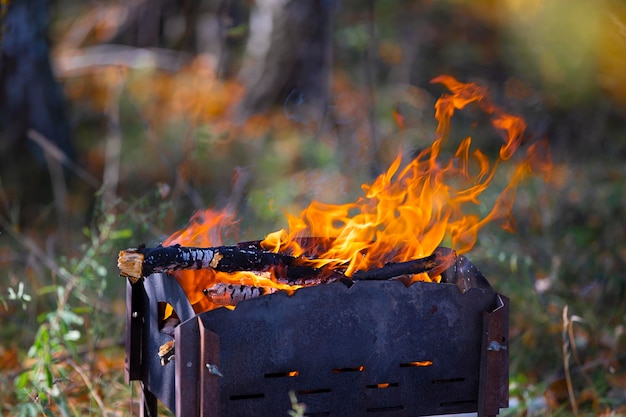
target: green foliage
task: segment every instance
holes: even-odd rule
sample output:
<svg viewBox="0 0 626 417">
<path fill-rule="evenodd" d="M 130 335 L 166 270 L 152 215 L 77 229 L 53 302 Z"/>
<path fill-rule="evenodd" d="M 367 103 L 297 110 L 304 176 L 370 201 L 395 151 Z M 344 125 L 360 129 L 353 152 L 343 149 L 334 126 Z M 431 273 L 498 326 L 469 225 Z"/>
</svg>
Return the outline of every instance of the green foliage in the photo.
<svg viewBox="0 0 626 417">
<path fill-rule="evenodd" d="M 608 165 L 601 169 L 591 160 L 581 169 L 573 170 L 567 166 L 558 167 L 556 174 L 568 179 L 562 183 L 545 185 L 536 183 L 527 184 L 521 191 L 514 213 L 519 224 L 514 236 L 494 229 L 482 235 L 478 245 L 470 255 L 496 289 L 511 298 L 511 380 L 510 391 L 512 407 L 505 415 L 552 415 L 569 416 L 575 408 L 579 415 L 597 415 L 606 410 L 623 410 L 624 404 L 618 382 L 624 378 L 624 328 L 626 295 L 623 284 L 623 275 L 616 266 L 624 263 L 620 253 L 625 247 L 615 237 L 623 232 L 608 225 L 613 220 L 624 216 L 621 198 L 608 198 L 623 188 L 625 179 L 610 183 L 603 181 Z"/>
<path fill-rule="evenodd" d="M 118 272 L 110 267 L 113 255 L 123 243 L 134 236 L 132 228 L 121 225 L 116 215 L 101 208 L 92 227 L 83 229 L 83 242 L 75 256 L 63 255 L 49 265 L 54 265 L 49 283 L 36 289 L 27 290 L 24 282 L 19 282 L 16 289 L 8 288 L 8 297 L 0 299 L 6 310 L 11 302 L 19 303 L 24 311 L 33 303 L 50 307 L 37 312 L 37 327 L 23 360 L 24 367 L 17 369 L 17 373 L 0 378 L 0 385 L 8 392 L 14 392 L 9 401 L 5 399 L 3 407 L 10 410 L 12 415 L 28 416 L 33 415 L 51 415 L 78 416 L 89 410 L 105 414 L 107 408 L 89 374 L 92 370 L 86 368 L 85 357 L 97 355 L 96 347 L 103 342 L 110 343 L 111 337 L 123 333 L 123 323 L 120 317 L 114 317 L 109 305 L 102 300 L 111 276 L 116 276 Z M 19 241 L 27 238 L 15 232 L 13 237 Z M 91 400 L 84 404 L 84 395 Z M 29 292 L 34 290 L 36 295 L 32 297 Z"/>
</svg>

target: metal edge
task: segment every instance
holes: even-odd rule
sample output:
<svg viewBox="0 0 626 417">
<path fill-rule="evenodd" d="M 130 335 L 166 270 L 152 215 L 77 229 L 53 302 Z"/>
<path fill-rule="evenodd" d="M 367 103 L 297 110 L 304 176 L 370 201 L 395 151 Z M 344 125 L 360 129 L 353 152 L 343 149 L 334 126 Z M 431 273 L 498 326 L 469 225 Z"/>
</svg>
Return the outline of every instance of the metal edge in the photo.
<svg viewBox="0 0 626 417">
<path fill-rule="evenodd" d="M 175 340 L 184 340 L 186 343 L 177 343 L 174 364 L 175 362 L 175 408 L 176 416 L 199 416 L 200 404 L 199 396 L 201 389 L 199 370 L 200 368 L 200 341 L 199 326 L 200 320 L 197 318 L 187 320 L 175 328 Z M 179 383 L 182 381 L 186 383 Z"/>
<path fill-rule="evenodd" d="M 497 305 L 493 311 L 483 313 L 483 334 L 481 350 L 481 360 L 479 382 L 478 417 L 498 416 L 500 408 L 508 408 L 509 396 L 509 298 L 497 293 Z"/>
<path fill-rule="evenodd" d="M 131 381 L 142 379 L 142 349 L 143 339 L 142 335 L 143 331 L 143 318 L 145 314 L 144 305 L 145 289 L 141 280 L 134 284 L 127 280 L 126 289 L 126 327 L 125 348 L 126 352 L 125 361 L 125 380 L 127 384 Z"/>
</svg>

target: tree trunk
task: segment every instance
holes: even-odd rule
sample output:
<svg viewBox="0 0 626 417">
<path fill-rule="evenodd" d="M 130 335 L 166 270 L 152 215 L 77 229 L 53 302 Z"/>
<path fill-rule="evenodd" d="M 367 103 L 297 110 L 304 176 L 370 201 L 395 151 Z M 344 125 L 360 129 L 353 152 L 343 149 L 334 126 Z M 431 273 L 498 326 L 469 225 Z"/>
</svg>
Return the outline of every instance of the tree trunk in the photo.
<svg viewBox="0 0 626 417">
<path fill-rule="evenodd" d="M 331 19 L 334 8 L 334 1 L 258 0 L 251 13 L 250 22 L 250 31 L 240 77 L 246 87 L 246 93 L 239 108 L 241 117 L 266 111 L 274 104 L 282 105 L 287 116 L 301 123 L 319 121 L 323 116 L 327 105 L 331 60 Z"/>
<path fill-rule="evenodd" d="M 2 23 L 3 31 L 0 46 L 0 132 L 4 139 L 0 146 L 0 153 L 5 153 L 14 146 L 20 146 L 26 143 L 31 152 L 41 163 L 45 162 L 44 152 L 38 145 L 27 139 L 27 129 L 33 129 L 53 143 L 70 158 L 74 159 L 74 152 L 70 139 L 70 128 L 66 113 L 63 93 L 61 88 L 55 79 L 50 62 L 47 32 L 49 22 L 47 0 L 22 0 L 10 2 L 7 13 Z"/>
</svg>

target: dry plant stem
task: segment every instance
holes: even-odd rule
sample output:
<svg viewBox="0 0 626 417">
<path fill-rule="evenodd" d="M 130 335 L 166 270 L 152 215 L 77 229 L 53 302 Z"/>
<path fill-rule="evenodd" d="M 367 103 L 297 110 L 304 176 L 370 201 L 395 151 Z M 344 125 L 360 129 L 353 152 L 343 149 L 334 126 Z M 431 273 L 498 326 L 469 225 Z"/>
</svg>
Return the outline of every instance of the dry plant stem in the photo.
<svg viewBox="0 0 626 417">
<path fill-rule="evenodd" d="M 101 182 L 80 166 L 68 158 L 66 154 L 47 138 L 31 128 L 27 134 L 30 140 L 42 148 L 44 153 L 60 163 L 64 167 L 68 169 L 87 184 L 95 189 L 99 189 L 103 186 Z M 115 202 L 120 208 L 135 218 L 136 214 L 135 203 L 128 205 L 122 202 Z M 163 232 L 150 225 L 149 228 L 155 236 L 163 235 Z M 2 189 L 0 186 L 0 198 L 3 202 L 7 202 L 8 198 L 2 195 Z M 17 214 L 11 216 L 12 223 L 17 223 Z M 15 212 L 9 207 L 4 207 L 9 214 Z"/>
<path fill-rule="evenodd" d="M 97 189 L 101 186 L 100 182 L 88 172 L 68 158 L 66 154 L 47 138 L 38 132 L 30 128 L 27 133 L 29 139 L 41 147 L 46 154 L 53 158 L 74 173 L 89 185 Z"/>
<path fill-rule="evenodd" d="M 90 381 L 90 377 L 71 359 L 67 359 L 67 363 L 78 373 L 84 382 L 88 389 L 90 394 L 94 399 L 100 408 L 103 416 L 107 416 L 108 414 L 105 407 L 104 402 L 98 393 L 95 387 Z"/>
<path fill-rule="evenodd" d="M 568 348 L 570 345 L 571 341 L 568 337 L 570 328 L 572 324 L 568 315 L 568 306 L 566 305 L 563 310 L 562 317 L 563 322 L 562 337 L 562 349 L 564 366 L 564 370 L 569 399 L 574 415 L 578 414 L 577 402 L 574 394 L 569 363 L 570 353 Z"/>
<path fill-rule="evenodd" d="M 20 244 L 44 265 L 60 277 L 67 283 L 72 283 L 74 280 L 74 276 L 64 268 L 60 268 L 53 259 L 49 256 L 30 238 L 16 231 L 14 225 L 0 214 L 0 226 Z"/>
<path fill-rule="evenodd" d="M 587 373 L 588 370 L 596 366 L 606 364 L 607 360 L 599 360 L 583 363 L 581 360 L 577 350 L 574 329 L 574 322 L 585 322 L 582 318 L 576 315 L 569 316 L 567 313 L 569 306 L 564 306 L 563 327 L 564 350 L 568 345 L 576 365 L 573 369 L 567 363 L 566 372 L 566 380 L 568 388 L 568 393 L 570 397 L 570 402 L 574 402 L 571 407 L 576 415 L 577 411 L 574 405 L 575 401 L 573 390 L 573 386 L 571 382 L 571 375 L 575 373 L 580 373 L 590 389 L 597 398 L 598 394 L 591 379 Z"/>
<path fill-rule="evenodd" d="M 62 167 L 61 162 L 52 155 L 44 148 L 44 153 L 50 175 L 55 203 L 57 215 L 58 226 L 64 242 L 68 242 L 67 238 L 66 227 L 68 223 L 68 214 L 67 205 L 68 197 L 67 188 Z"/>
<path fill-rule="evenodd" d="M 375 150 L 380 146 L 378 139 L 378 130 L 376 114 L 376 85 L 375 76 L 376 58 L 378 55 L 378 42 L 376 34 L 376 23 L 375 4 L 374 0 L 367 0 L 368 17 L 369 17 L 367 26 L 368 38 L 365 54 L 365 60 L 364 64 L 365 76 L 369 99 L 367 103 L 368 121 L 369 126 L 370 138 L 372 145 L 372 155 L 368 158 L 373 161 L 375 159 L 374 154 Z"/>
<path fill-rule="evenodd" d="M 107 112 L 108 118 L 108 126 L 106 138 L 105 155 L 105 164 L 103 176 L 104 191 L 103 196 L 103 202 L 108 209 L 112 208 L 114 204 L 118 185 L 121 160 L 121 145 L 122 141 L 120 125 L 119 106 L 120 97 L 124 84 L 125 75 L 120 71 L 113 86 L 110 87 L 110 98 L 109 107 Z"/>
<path fill-rule="evenodd" d="M 593 382 L 587 373 L 588 365 L 593 365 L 592 360 L 592 362 L 584 363 L 581 360 L 576 346 L 575 339 L 574 328 L 573 323 L 578 320 L 578 316 L 573 316 L 575 317 L 570 318 L 570 324 L 568 329 L 568 333 L 569 341 L 572 351 L 573 356 L 576 363 L 576 368 L 574 368 L 574 372 L 578 371 L 582 375 L 588 386 L 592 391 L 596 397 L 600 397 L 599 396 Z"/>
</svg>

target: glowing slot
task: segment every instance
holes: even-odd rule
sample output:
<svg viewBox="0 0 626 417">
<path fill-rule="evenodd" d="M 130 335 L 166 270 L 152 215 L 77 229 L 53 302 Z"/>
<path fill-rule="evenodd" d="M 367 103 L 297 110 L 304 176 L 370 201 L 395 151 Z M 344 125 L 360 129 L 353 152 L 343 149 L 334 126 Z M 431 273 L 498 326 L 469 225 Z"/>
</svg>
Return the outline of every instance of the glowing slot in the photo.
<svg viewBox="0 0 626 417">
<path fill-rule="evenodd" d="M 371 413 L 386 412 L 399 411 L 403 410 L 403 406 L 389 406 L 387 407 L 376 407 L 368 408 L 367 407 L 366 412 Z"/>
<path fill-rule="evenodd" d="M 457 378 L 438 379 L 431 380 L 433 384 L 452 383 L 457 382 L 461 382 L 465 381 L 465 378 L 463 377 L 455 377 Z"/>
<path fill-rule="evenodd" d="M 294 377 L 299 375 L 299 371 L 295 370 L 292 371 L 268 373 L 264 374 L 264 377 L 267 378 L 289 377 Z"/>
<path fill-rule="evenodd" d="M 384 389 L 393 387 L 397 387 L 400 385 L 397 383 L 377 383 L 379 384 L 366 385 L 366 388 L 371 389 Z"/>
<path fill-rule="evenodd" d="M 299 395 L 318 394 L 325 393 L 330 393 L 332 390 L 329 388 L 321 388 L 321 389 L 301 390 L 300 390 L 296 393 Z"/>
<path fill-rule="evenodd" d="M 361 365 L 362 366 L 354 367 L 335 368 L 331 371 L 334 373 L 354 372 L 363 372 L 366 368 L 365 366 Z"/>
<path fill-rule="evenodd" d="M 263 393 L 257 393 L 255 394 L 249 394 L 233 395 L 228 398 L 232 401 L 242 400 L 255 399 L 265 398 Z"/>
<path fill-rule="evenodd" d="M 428 361 L 417 361 L 402 363 L 400 363 L 400 367 L 425 367 L 432 366 L 434 362 L 426 360 Z"/>
</svg>

